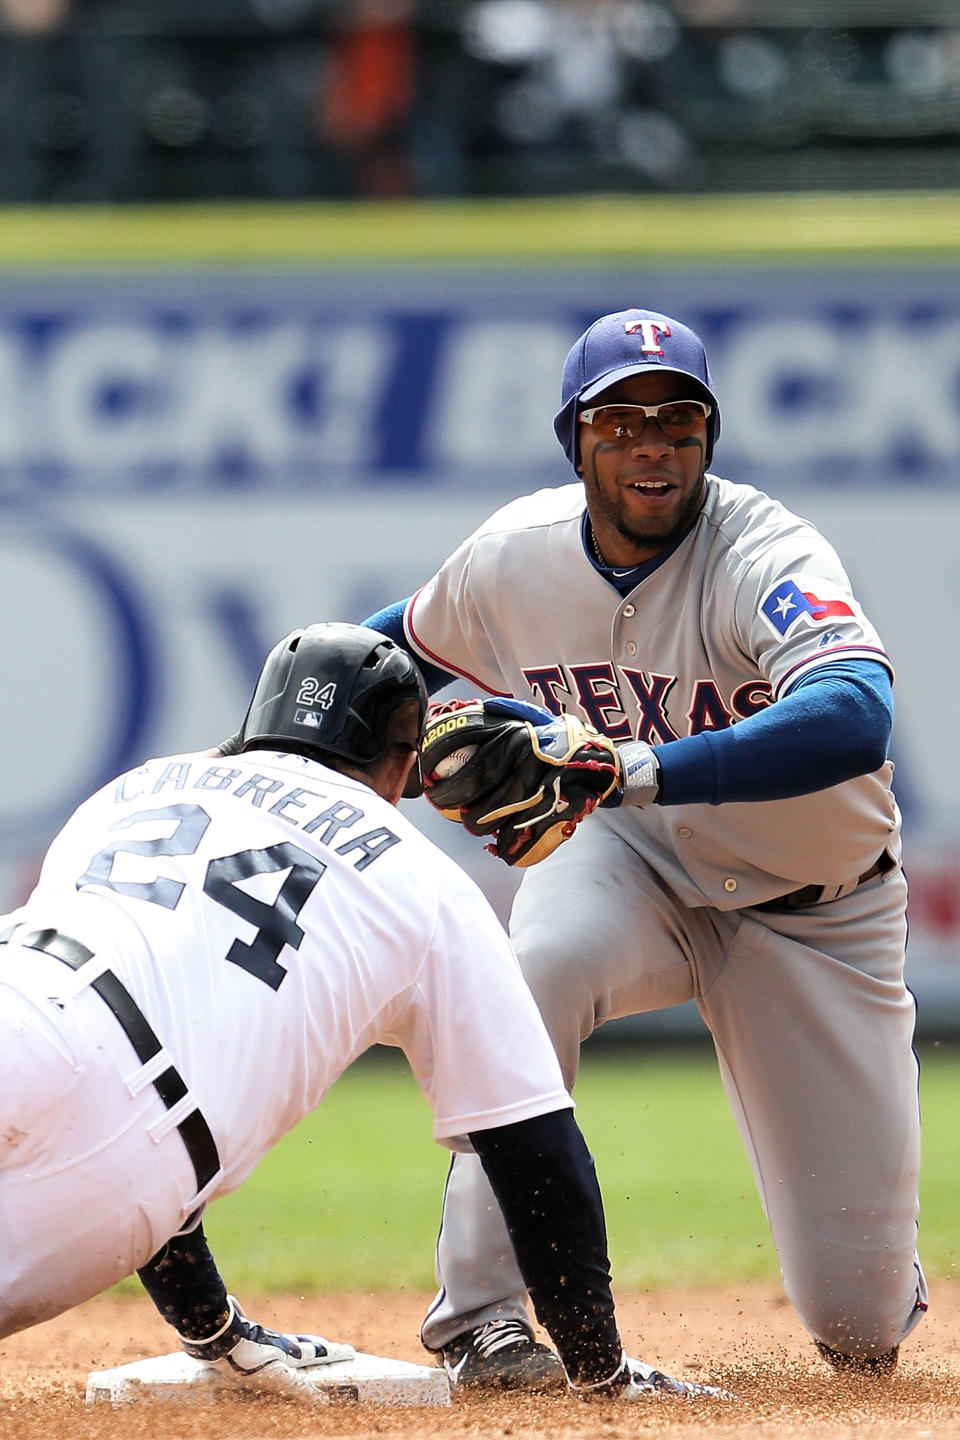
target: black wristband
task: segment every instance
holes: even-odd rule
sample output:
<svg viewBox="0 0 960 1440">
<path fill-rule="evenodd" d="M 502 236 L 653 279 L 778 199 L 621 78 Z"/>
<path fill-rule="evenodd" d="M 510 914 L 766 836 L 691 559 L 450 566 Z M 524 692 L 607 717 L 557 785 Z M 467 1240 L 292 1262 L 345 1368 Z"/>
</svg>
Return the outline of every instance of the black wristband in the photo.
<svg viewBox="0 0 960 1440">
<path fill-rule="evenodd" d="M 201 1223 L 188 1233 L 176 1235 L 144 1266 L 137 1271 L 138 1277 L 164 1319 L 173 1326 L 182 1337 L 192 1340 L 201 1340 L 212 1335 L 223 1326 L 231 1313 L 226 1290 L 204 1235 Z"/>
</svg>

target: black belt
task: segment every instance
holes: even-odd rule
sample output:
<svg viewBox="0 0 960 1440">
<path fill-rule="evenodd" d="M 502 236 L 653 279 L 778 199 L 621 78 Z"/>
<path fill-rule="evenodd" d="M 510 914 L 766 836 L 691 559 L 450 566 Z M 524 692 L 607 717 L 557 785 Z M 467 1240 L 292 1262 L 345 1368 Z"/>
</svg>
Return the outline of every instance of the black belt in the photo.
<svg viewBox="0 0 960 1440">
<path fill-rule="evenodd" d="M 785 913 L 819 904 L 839 897 L 835 892 L 837 887 L 814 885 L 808 885 L 785 895 L 748 907 L 754 910 Z M 885 850 L 868 870 L 859 876 L 853 890 L 878 875 L 885 874 L 896 868 L 897 861 Z"/>
<path fill-rule="evenodd" d="M 107 1005 L 123 1029 L 140 1061 L 145 1064 L 162 1050 L 161 1043 L 129 991 L 112 971 L 104 970 L 90 985 Z M 176 1125 L 194 1169 L 198 1194 L 212 1181 L 221 1168 L 215 1140 L 200 1110 L 195 1109 Z M 53 929 L 43 929 L 18 936 L 19 945 L 49 954 L 77 971 L 93 957 L 94 952 L 76 940 Z M 187 1094 L 187 1086 L 172 1064 L 152 1081 L 165 1107 L 170 1109 Z M 0 933 L 0 945 L 7 944 L 18 927 L 14 926 Z"/>
</svg>

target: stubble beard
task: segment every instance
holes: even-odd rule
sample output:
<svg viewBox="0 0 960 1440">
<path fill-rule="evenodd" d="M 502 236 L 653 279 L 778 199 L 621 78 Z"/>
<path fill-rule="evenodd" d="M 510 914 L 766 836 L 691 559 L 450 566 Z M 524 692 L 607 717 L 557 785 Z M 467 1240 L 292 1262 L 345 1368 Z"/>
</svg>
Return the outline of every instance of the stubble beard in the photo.
<svg viewBox="0 0 960 1440">
<path fill-rule="evenodd" d="M 641 528 L 626 518 L 623 503 L 610 504 L 596 487 L 591 510 L 596 509 L 597 516 L 615 529 L 620 536 L 639 550 L 652 550 L 657 552 L 668 547 L 687 530 L 703 505 L 706 493 L 705 475 L 702 470 L 698 482 L 671 518 L 665 517 L 661 524 L 647 528 Z"/>
</svg>

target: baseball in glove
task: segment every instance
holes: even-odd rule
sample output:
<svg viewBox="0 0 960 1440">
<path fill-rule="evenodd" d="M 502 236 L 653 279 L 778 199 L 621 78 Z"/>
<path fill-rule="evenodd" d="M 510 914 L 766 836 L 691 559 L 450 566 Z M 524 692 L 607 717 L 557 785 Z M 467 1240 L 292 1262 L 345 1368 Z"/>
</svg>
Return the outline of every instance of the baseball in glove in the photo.
<svg viewBox="0 0 960 1440">
<path fill-rule="evenodd" d="M 621 769 L 617 749 L 609 739 L 572 715 L 554 716 L 522 702 L 508 700 L 456 701 L 429 708 L 420 747 L 425 796 L 446 817 L 461 822 L 472 834 L 495 837 L 486 848 L 512 866 L 527 867 L 543 859 L 573 834 L 578 823 L 621 785 Z"/>
</svg>

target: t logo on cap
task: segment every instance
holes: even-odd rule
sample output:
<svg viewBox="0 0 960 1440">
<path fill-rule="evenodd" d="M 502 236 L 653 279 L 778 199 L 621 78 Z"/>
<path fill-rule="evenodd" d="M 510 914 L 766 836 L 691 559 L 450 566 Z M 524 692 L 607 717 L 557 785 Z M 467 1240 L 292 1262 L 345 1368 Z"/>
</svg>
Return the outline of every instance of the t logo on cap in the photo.
<svg viewBox="0 0 960 1440">
<path fill-rule="evenodd" d="M 633 335 L 639 332 L 643 338 L 641 353 L 662 355 L 665 353 L 659 342 L 658 335 L 670 336 L 671 332 L 669 325 L 662 325 L 655 321 L 644 318 L 625 320 L 624 327 L 626 334 Z"/>
</svg>

